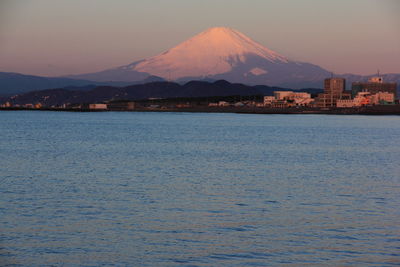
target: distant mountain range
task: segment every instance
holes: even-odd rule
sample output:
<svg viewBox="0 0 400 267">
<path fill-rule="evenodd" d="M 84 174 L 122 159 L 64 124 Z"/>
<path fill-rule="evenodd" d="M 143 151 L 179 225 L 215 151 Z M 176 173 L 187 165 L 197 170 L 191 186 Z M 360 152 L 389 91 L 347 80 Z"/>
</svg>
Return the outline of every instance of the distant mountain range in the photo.
<svg viewBox="0 0 400 267">
<path fill-rule="evenodd" d="M 81 79 L 75 79 L 60 77 L 44 77 L 14 73 L 0 72 L 0 96 L 11 96 L 17 94 L 21 94 L 32 91 L 55 88 L 64 88 L 68 90 L 88 90 L 100 85 L 123 86 L 144 83 L 159 81 L 165 81 L 162 78 L 153 76 L 146 76 L 143 80 L 130 82 L 118 81 L 106 81 L 102 82 L 98 81 L 93 81 Z"/>
<path fill-rule="evenodd" d="M 140 100 L 152 98 L 168 98 L 191 97 L 233 96 L 272 95 L 273 91 L 282 90 L 290 90 L 284 88 L 264 86 L 249 86 L 241 84 L 230 83 L 224 80 L 220 80 L 215 82 L 192 81 L 182 85 L 177 83 L 169 82 L 154 82 L 123 87 L 101 86 L 95 87 L 89 90 L 74 90 L 62 88 L 37 91 L 27 93 L 0 100 L 0 102 L 4 102 L 8 101 L 14 104 L 32 104 L 41 103 L 47 106 L 54 106 L 66 104 L 98 103 L 113 100 Z M 323 91 L 319 89 L 304 89 L 303 91 L 309 92 L 315 94 Z"/>
<path fill-rule="evenodd" d="M 76 86 L 97 85 L 125 86 L 134 84 L 165 80 L 183 83 L 193 80 L 215 81 L 223 79 L 231 82 L 252 85 L 265 85 L 292 88 L 322 88 L 324 79 L 331 76 L 331 72 L 311 63 L 300 62 L 292 60 L 258 43 L 241 33 L 233 29 L 222 27 L 216 27 L 207 30 L 197 35 L 169 50 L 156 56 L 115 68 L 108 69 L 99 72 L 61 77 L 42 77 L 12 73 L 0 73 L 0 95 L 9 95 L 22 93 L 35 90 Z M 347 79 L 348 88 L 353 81 L 365 81 L 373 75 L 366 76 L 349 74 L 336 75 Z M 386 82 L 397 82 L 400 87 L 400 74 L 381 74 Z"/>
</svg>

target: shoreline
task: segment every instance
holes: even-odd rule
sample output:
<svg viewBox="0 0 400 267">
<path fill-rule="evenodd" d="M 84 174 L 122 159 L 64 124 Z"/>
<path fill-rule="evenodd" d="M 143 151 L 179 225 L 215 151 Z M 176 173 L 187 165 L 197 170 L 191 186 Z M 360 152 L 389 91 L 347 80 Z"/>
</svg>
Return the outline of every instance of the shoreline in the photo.
<svg viewBox="0 0 400 267">
<path fill-rule="evenodd" d="M 390 105 L 386 106 L 372 106 L 353 108 L 333 108 L 329 109 L 313 108 L 276 108 L 254 107 L 197 107 L 175 108 L 146 108 L 142 107 L 131 110 L 106 110 L 62 108 L 41 108 L 37 109 L 33 108 L 17 107 L 0 108 L 0 111 L 44 111 L 67 112 L 178 112 L 201 113 L 226 113 L 249 114 L 276 114 L 299 115 L 314 115 L 318 114 L 323 115 L 400 115 L 400 105 Z"/>
</svg>

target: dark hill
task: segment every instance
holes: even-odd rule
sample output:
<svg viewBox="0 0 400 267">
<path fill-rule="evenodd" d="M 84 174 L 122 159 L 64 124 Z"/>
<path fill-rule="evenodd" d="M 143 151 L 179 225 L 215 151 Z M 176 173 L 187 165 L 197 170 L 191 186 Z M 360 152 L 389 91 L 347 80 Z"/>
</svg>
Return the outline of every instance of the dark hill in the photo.
<svg viewBox="0 0 400 267">
<path fill-rule="evenodd" d="M 29 92 L 55 88 L 65 88 L 71 90 L 87 90 L 99 85 L 120 86 L 125 86 L 135 84 L 140 84 L 158 81 L 165 81 L 161 78 L 156 76 L 148 76 L 145 80 L 132 82 L 110 81 L 105 81 L 101 82 L 79 79 L 74 79 L 62 77 L 47 77 L 28 75 L 18 73 L 0 72 L 0 96 L 11 96 L 17 94 L 21 94 Z"/>
<path fill-rule="evenodd" d="M 249 86 L 241 84 L 230 83 L 224 80 L 220 80 L 215 82 L 193 81 L 187 83 L 183 85 L 171 82 L 154 82 L 123 87 L 101 86 L 96 87 L 90 90 L 68 90 L 63 88 L 30 92 L 25 94 L 14 96 L 6 100 L 14 104 L 30 104 L 41 103 L 46 106 L 60 105 L 65 104 L 96 103 L 114 100 L 142 100 L 152 98 L 182 98 L 224 96 L 231 96 L 235 95 L 239 96 L 262 95 L 266 95 L 277 90 L 289 90 L 284 88 L 263 86 Z"/>
</svg>

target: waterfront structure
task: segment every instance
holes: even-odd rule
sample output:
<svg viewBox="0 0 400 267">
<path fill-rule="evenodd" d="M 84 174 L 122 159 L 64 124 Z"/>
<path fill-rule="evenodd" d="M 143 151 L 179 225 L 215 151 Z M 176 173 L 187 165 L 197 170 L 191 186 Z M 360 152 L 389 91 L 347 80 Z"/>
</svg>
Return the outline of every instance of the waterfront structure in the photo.
<svg viewBox="0 0 400 267">
<path fill-rule="evenodd" d="M 94 110 L 106 110 L 107 108 L 107 104 L 89 104 L 89 109 Z"/>
<path fill-rule="evenodd" d="M 117 111 L 125 111 L 134 110 L 135 108 L 135 102 L 127 101 L 112 101 L 107 104 L 107 109 Z"/>
<path fill-rule="evenodd" d="M 274 96 L 276 100 L 284 100 L 288 98 L 288 97 L 294 93 L 293 91 L 274 91 Z"/>
<path fill-rule="evenodd" d="M 230 106 L 230 103 L 225 101 L 219 101 L 218 104 L 218 106 L 227 107 L 225 106 Z"/>
<path fill-rule="evenodd" d="M 365 106 L 370 104 L 370 93 L 368 92 L 359 92 L 356 97 L 352 99 L 338 99 L 336 102 L 336 107 L 340 108 L 351 107 L 358 107 Z"/>
<path fill-rule="evenodd" d="M 360 92 L 370 92 L 371 94 L 375 94 L 381 92 L 385 92 L 394 94 L 395 100 L 397 97 L 397 83 L 386 83 L 384 82 L 382 77 L 378 76 L 369 79 L 368 82 L 356 82 L 352 83 L 352 96 L 354 97 Z"/>
<path fill-rule="evenodd" d="M 236 102 L 235 104 L 234 102 L 234 107 L 244 107 L 245 105 L 245 103 L 241 102 Z"/>
<path fill-rule="evenodd" d="M 187 103 L 180 103 L 175 105 L 176 108 L 187 108 L 191 107 L 191 105 L 188 101 Z"/>
<path fill-rule="evenodd" d="M 264 96 L 264 106 L 279 107 L 301 106 L 306 106 L 310 105 L 310 103 L 314 101 L 309 93 L 304 92 L 282 91 L 275 91 L 273 96 Z"/>
<path fill-rule="evenodd" d="M 288 102 L 285 100 L 278 100 L 278 99 L 274 101 L 273 102 L 271 106 L 271 107 L 276 108 L 288 108 L 289 106 Z"/>
<path fill-rule="evenodd" d="M 348 108 L 355 107 L 354 99 L 338 99 L 336 103 L 336 107 L 341 108 Z"/>
<path fill-rule="evenodd" d="M 337 100 L 342 99 L 351 99 L 351 94 L 345 91 L 345 86 L 346 82 L 344 78 L 335 78 L 331 78 L 325 79 L 324 84 L 324 93 L 318 94 L 318 96 L 315 101 L 315 106 L 323 108 L 332 107 L 336 107 L 337 101 Z"/>
<path fill-rule="evenodd" d="M 395 98 L 393 93 L 381 92 L 375 93 L 377 94 L 372 94 L 369 92 L 359 92 L 354 99 L 341 99 L 337 100 L 337 107 L 341 108 L 352 107 L 358 107 L 370 105 L 387 105 L 394 104 Z"/>
<path fill-rule="evenodd" d="M 311 104 L 311 103 L 315 100 L 311 98 L 311 94 L 304 92 L 296 92 L 294 93 L 288 97 L 288 100 L 292 101 L 292 103 L 296 106 L 307 106 Z"/>
<path fill-rule="evenodd" d="M 5 103 L 0 105 L 0 107 L 7 108 L 12 107 L 11 103 L 9 102 L 5 102 Z"/>
<path fill-rule="evenodd" d="M 264 106 L 268 106 L 272 105 L 273 101 L 275 101 L 275 96 L 264 96 L 264 102 L 263 100 Z"/>
<path fill-rule="evenodd" d="M 386 92 L 379 92 L 377 93 L 371 96 L 371 97 L 370 101 L 372 105 L 392 104 L 396 103 L 395 102 L 395 94 Z"/>
</svg>

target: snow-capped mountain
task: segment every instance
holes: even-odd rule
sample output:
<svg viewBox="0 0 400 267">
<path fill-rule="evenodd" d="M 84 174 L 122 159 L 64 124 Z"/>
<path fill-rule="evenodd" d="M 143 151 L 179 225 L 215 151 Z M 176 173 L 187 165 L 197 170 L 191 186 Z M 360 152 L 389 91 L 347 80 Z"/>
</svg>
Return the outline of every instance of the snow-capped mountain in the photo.
<svg viewBox="0 0 400 267">
<path fill-rule="evenodd" d="M 100 72 L 62 77 L 43 77 L 10 73 L 0 73 L 0 95 L 8 95 L 35 90 L 86 85 L 131 85 L 163 80 L 174 80 L 180 82 L 184 82 L 192 80 L 199 80 L 214 81 L 223 79 L 235 83 L 243 83 L 249 85 L 265 85 L 292 88 L 322 88 L 324 79 L 331 76 L 330 72 L 316 65 L 292 60 L 259 44 L 243 34 L 233 29 L 223 27 L 211 28 L 172 48 L 163 53 L 153 57 L 115 68 L 108 69 Z M 346 79 L 348 88 L 350 88 L 352 82 L 359 81 L 366 81 L 371 75 L 364 76 L 360 75 L 347 74 L 335 75 Z M 400 74 L 381 74 L 385 82 L 397 82 L 400 87 Z"/>
<path fill-rule="evenodd" d="M 331 74 L 317 65 L 293 61 L 278 53 L 267 48 L 234 29 L 223 27 L 215 27 L 207 30 L 174 47 L 159 55 L 123 66 L 95 73 L 71 76 L 69 77 L 99 81 L 130 81 L 143 80 L 146 76 L 153 75 L 161 77 L 165 79 L 182 81 L 194 79 L 225 79 L 230 81 L 251 84 L 265 84 L 277 86 L 288 86 L 299 87 L 320 85 L 321 80 Z"/>
<path fill-rule="evenodd" d="M 253 55 L 274 63 L 287 63 L 288 59 L 271 50 L 257 43 L 238 31 L 232 29 L 221 27 L 209 29 L 180 44 L 177 46 L 161 54 L 143 61 L 131 67 L 137 71 L 151 73 L 154 75 L 175 80 L 186 77 L 204 76 L 208 76 L 230 72 L 236 66 L 246 62 L 248 55 Z M 259 70 L 254 70 L 257 74 L 266 72 L 260 68 Z"/>
</svg>

